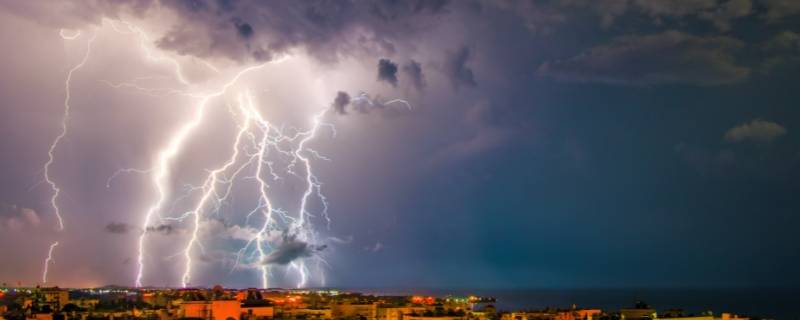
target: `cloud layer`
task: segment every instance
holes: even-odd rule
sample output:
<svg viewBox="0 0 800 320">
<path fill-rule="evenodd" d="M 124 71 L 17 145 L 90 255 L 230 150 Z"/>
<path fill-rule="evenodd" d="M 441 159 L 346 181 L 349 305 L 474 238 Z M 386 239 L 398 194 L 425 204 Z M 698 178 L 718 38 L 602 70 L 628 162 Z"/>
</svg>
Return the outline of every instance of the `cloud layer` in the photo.
<svg viewBox="0 0 800 320">
<path fill-rule="evenodd" d="M 564 60 L 549 61 L 540 66 L 537 72 L 541 75 L 563 81 L 578 82 L 597 82 L 610 84 L 639 86 L 669 84 L 689 84 L 705 86 L 737 83 L 746 80 L 750 74 L 750 69 L 736 62 L 735 53 L 744 47 L 744 43 L 736 39 L 725 36 L 696 36 L 676 31 L 667 31 L 663 33 L 641 36 L 624 36 L 613 39 L 611 43 L 596 46 L 574 57 Z"/>
</svg>

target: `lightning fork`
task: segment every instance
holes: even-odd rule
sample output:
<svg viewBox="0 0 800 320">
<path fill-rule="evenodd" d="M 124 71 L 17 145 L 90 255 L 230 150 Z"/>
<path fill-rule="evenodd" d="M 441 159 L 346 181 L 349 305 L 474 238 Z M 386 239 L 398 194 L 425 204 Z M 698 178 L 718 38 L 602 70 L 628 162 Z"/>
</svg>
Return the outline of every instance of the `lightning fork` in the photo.
<svg viewBox="0 0 800 320">
<path fill-rule="evenodd" d="M 168 191 L 167 182 L 170 172 L 169 166 L 173 159 L 180 151 L 185 141 L 194 131 L 204 119 L 207 107 L 212 99 L 222 96 L 244 75 L 250 72 L 265 67 L 269 62 L 246 68 L 237 73 L 231 80 L 223 85 L 219 91 L 204 95 L 196 95 L 202 99 L 196 109 L 193 118 L 183 125 L 172 137 L 169 142 L 159 153 L 158 159 L 151 179 L 157 191 L 158 195 L 157 199 L 149 208 L 146 212 L 143 227 L 144 232 L 140 235 L 138 243 L 138 270 L 135 282 L 135 287 L 141 287 L 144 270 L 144 246 L 147 233 L 147 229 L 151 222 L 153 215 L 159 213 L 163 205 L 166 200 Z M 196 239 L 196 232 L 191 238 Z M 191 259 L 190 255 L 187 259 Z"/>
<path fill-rule="evenodd" d="M 61 190 L 59 186 L 53 181 L 50 175 L 50 168 L 53 164 L 55 160 L 54 154 L 56 149 L 61 141 L 68 134 L 68 124 L 70 116 L 71 84 L 73 74 L 84 66 L 88 60 L 91 52 L 91 46 L 97 35 L 96 29 L 94 34 L 87 40 L 86 51 L 80 62 L 69 70 L 65 83 L 65 87 L 64 112 L 61 119 L 60 127 L 61 131 L 52 142 L 48 150 L 48 159 L 44 165 L 44 179 L 51 188 L 53 193 L 50 199 L 50 203 L 58 222 L 58 231 L 64 231 L 64 222 L 58 204 L 58 200 Z M 55 248 L 60 243 L 57 241 L 50 245 L 42 276 L 43 282 L 47 282 L 48 267 L 52 259 L 53 252 Z M 80 31 L 73 35 L 67 35 L 62 28 L 59 35 L 66 40 L 73 40 L 80 36 Z"/>
<path fill-rule="evenodd" d="M 216 187 L 219 181 L 219 175 L 225 172 L 234 165 L 239 157 L 239 151 L 243 136 L 249 130 L 251 122 L 250 119 L 246 119 L 243 126 L 241 126 L 237 134 L 234 142 L 232 155 L 225 164 L 218 168 L 211 171 L 205 181 L 202 187 L 203 193 L 195 208 L 191 212 L 194 218 L 194 226 L 191 238 L 184 251 L 184 255 L 186 260 L 185 269 L 182 279 L 182 286 L 186 288 L 190 280 L 192 263 L 191 251 L 197 241 L 197 236 L 199 229 L 202 210 L 217 192 Z M 226 198 L 217 198 L 213 201 L 222 202 Z M 240 104 L 242 103 L 240 97 Z"/>
</svg>

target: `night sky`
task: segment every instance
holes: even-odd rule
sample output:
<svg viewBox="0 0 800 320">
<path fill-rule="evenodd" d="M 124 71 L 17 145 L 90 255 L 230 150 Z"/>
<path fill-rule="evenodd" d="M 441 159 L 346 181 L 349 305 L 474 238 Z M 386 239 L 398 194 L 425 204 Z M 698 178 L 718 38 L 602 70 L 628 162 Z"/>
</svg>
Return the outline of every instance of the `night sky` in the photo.
<svg viewBox="0 0 800 320">
<path fill-rule="evenodd" d="M 166 220 L 144 224 L 144 214 L 158 197 L 151 178 L 159 152 L 199 106 L 196 98 L 181 93 L 205 94 L 218 90 L 244 68 L 262 65 L 208 104 L 208 114 L 169 163 L 168 196 L 158 215 L 178 217 L 201 197 L 195 187 L 229 156 L 241 115 L 232 111 L 242 93 L 253 95 L 262 114 L 286 132 L 305 130 L 321 110 L 323 125 L 305 150 L 327 201 L 330 224 L 325 219 L 321 198 L 313 193 L 309 205 L 311 239 L 281 229 L 271 233 L 267 257 L 256 257 L 252 247 L 237 261 L 236 253 L 256 231 L 244 217 L 258 206 L 253 166 L 244 169 L 226 200 L 201 210 L 190 285 L 260 286 L 259 267 L 269 267 L 269 287 L 294 287 L 302 280 L 292 265 L 307 263 L 310 287 L 440 287 L 503 288 L 800 286 L 800 215 L 800 85 L 800 0 L 420 1 L 1 1 L 0 6 L 0 213 L 0 282 L 40 284 L 49 245 L 58 240 L 47 283 L 68 286 L 134 285 L 137 272 L 137 239 L 146 234 L 143 285 L 180 286 L 185 261 L 182 248 L 191 238 L 191 222 Z M 271 180 L 269 193 L 276 206 L 294 215 L 306 184 L 276 164 L 281 179 Z M 68 132 L 56 147 L 49 175 L 61 190 L 57 200 L 66 228 L 59 230 L 44 169 L 51 144 L 60 132 L 71 69 Z M 131 167 L 144 172 L 114 172 Z"/>
</svg>

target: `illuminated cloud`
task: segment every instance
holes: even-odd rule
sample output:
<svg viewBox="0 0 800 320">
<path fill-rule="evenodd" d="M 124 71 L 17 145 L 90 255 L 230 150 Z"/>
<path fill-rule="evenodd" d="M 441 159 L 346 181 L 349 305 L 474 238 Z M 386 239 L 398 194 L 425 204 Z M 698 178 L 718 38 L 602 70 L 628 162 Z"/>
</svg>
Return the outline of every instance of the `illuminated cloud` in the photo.
<svg viewBox="0 0 800 320">
<path fill-rule="evenodd" d="M 760 119 L 755 119 L 747 123 L 743 123 L 728 130 L 724 135 L 724 139 L 729 142 L 740 142 L 749 141 L 763 143 L 767 143 L 772 141 L 781 136 L 785 135 L 787 131 L 784 127 L 777 123 Z"/>
<path fill-rule="evenodd" d="M 41 221 L 36 211 L 32 209 L 11 204 L 0 203 L 0 228 L 6 228 L 10 230 L 17 230 L 37 227 Z"/>
<path fill-rule="evenodd" d="M 251 227 L 232 224 L 226 222 L 220 219 L 209 219 L 203 226 L 203 232 L 205 237 L 215 237 L 243 241 L 249 241 L 255 238 L 258 233 L 258 230 Z"/>
</svg>

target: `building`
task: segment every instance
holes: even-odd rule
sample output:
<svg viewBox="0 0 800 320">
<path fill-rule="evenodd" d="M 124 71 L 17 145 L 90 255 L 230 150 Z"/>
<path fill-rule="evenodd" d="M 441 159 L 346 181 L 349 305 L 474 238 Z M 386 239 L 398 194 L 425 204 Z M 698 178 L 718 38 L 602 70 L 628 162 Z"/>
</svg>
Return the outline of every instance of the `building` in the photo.
<svg viewBox="0 0 800 320">
<path fill-rule="evenodd" d="M 596 309 L 569 309 L 567 310 L 546 310 L 522 312 L 506 313 L 501 316 L 501 320 L 587 320 L 598 319 L 602 313 L 602 310 Z"/>
<path fill-rule="evenodd" d="M 655 319 L 657 316 L 656 310 L 652 309 L 649 305 L 642 301 L 637 301 L 633 308 L 626 308 L 620 310 L 620 315 L 621 319 L 635 320 L 640 319 Z"/>
<path fill-rule="evenodd" d="M 180 307 L 178 313 L 179 317 L 186 318 L 192 318 L 209 319 L 211 311 L 211 303 L 207 301 L 185 301 L 180 304 Z"/>
<path fill-rule="evenodd" d="M 449 316 L 427 315 L 414 315 L 410 314 L 408 315 L 404 315 L 402 319 L 405 320 L 466 320 L 468 316 Z"/>
<path fill-rule="evenodd" d="M 576 309 L 578 310 L 561 311 L 557 312 L 556 315 L 555 320 L 588 320 L 597 319 L 601 315 L 602 311 L 598 309 Z"/>
<path fill-rule="evenodd" d="M 415 314 L 413 313 L 421 314 L 428 309 L 425 307 L 417 307 L 415 306 L 407 307 L 378 307 L 377 312 L 376 318 L 379 320 L 403 320 L 405 314 Z"/>
<path fill-rule="evenodd" d="M 749 320 L 749 318 L 741 317 L 737 315 L 733 315 L 729 313 L 722 313 L 720 317 L 715 317 L 709 314 L 708 315 L 692 316 L 674 316 L 660 317 L 657 319 L 664 320 Z"/>
<path fill-rule="evenodd" d="M 51 288 L 44 288 L 40 289 L 41 297 L 43 300 L 42 302 L 51 306 L 52 310 L 57 311 L 64 307 L 69 301 L 69 291 L 65 289 L 61 289 L 57 287 L 53 287 Z"/>
<path fill-rule="evenodd" d="M 749 318 L 747 317 L 741 317 L 735 314 L 726 313 L 722 313 L 720 318 L 715 318 L 715 320 L 749 320 Z"/>
<path fill-rule="evenodd" d="M 277 316 L 278 318 L 287 319 L 333 319 L 332 312 L 330 308 L 291 308 L 287 309 L 282 309 Z"/>
<path fill-rule="evenodd" d="M 211 311 L 209 316 L 213 319 L 225 320 L 230 319 L 240 319 L 242 311 L 240 302 L 235 300 L 212 300 L 211 303 Z"/>
<path fill-rule="evenodd" d="M 377 303 L 363 304 L 355 304 L 348 303 L 344 304 L 335 304 L 331 306 L 331 313 L 332 317 L 336 319 L 347 318 L 360 318 L 370 320 L 375 320 L 377 317 Z"/>
<path fill-rule="evenodd" d="M 83 298 L 74 299 L 70 300 L 69 303 L 85 309 L 94 309 L 99 302 L 100 302 L 99 299 L 95 298 L 89 298 L 81 297 Z"/>
<path fill-rule="evenodd" d="M 246 300 L 241 303 L 241 319 L 252 320 L 266 319 L 274 317 L 275 312 L 274 308 L 270 302 L 265 300 Z"/>
</svg>

